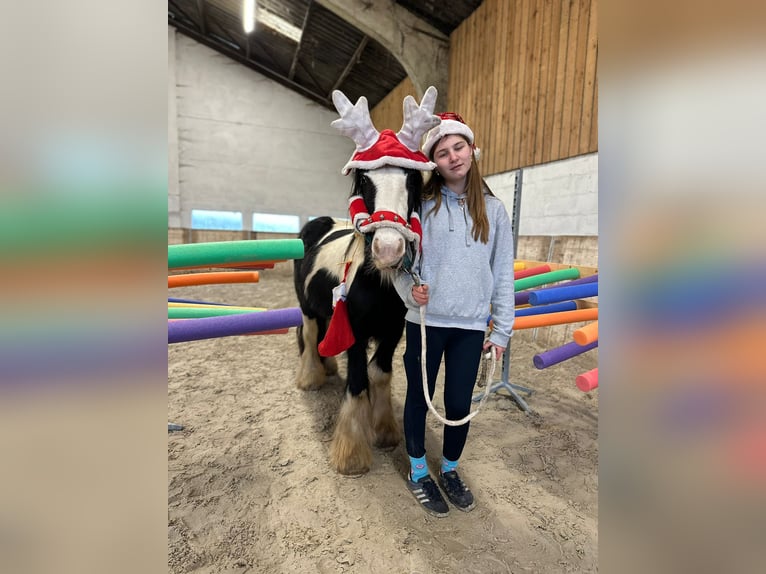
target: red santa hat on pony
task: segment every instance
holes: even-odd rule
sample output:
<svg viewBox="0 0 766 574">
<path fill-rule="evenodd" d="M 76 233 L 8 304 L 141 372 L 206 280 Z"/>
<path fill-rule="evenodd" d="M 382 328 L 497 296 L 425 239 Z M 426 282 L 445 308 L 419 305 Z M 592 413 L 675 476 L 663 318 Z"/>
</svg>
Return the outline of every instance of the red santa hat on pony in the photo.
<svg viewBox="0 0 766 574">
<path fill-rule="evenodd" d="M 438 91 L 432 86 L 426 90 L 420 105 L 409 94 L 403 101 L 403 126 L 396 135 L 392 130 L 377 131 L 370 117 L 367 99 L 362 95 L 354 106 L 342 92 L 335 90 L 332 95 L 334 104 L 341 117 L 330 124 L 355 142 L 357 149 L 341 171 L 346 176 L 353 168 L 370 170 L 388 166 L 427 171 L 433 170 L 436 166 L 420 150 L 420 141 L 426 132 L 439 124 L 440 118 L 434 115 L 433 111 Z M 355 228 L 359 233 L 369 233 L 380 227 L 394 227 L 409 241 L 413 242 L 415 254 L 419 252 L 422 231 L 418 214 L 414 213 L 407 222 L 406 215 L 387 211 L 379 211 L 369 214 L 362 196 L 352 196 L 349 201 L 349 212 Z M 341 284 L 335 288 L 333 297 L 334 311 L 325 336 L 317 347 L 321 356 L 334 356 L 352 346 L 354 342 L 345 301 L 345 283 L 350 263 L 347 262 Z"/>
<path fill-rule="evenodd" d="M 447 135 L 459 135 L 464 136 L 472 147 L 476 161 L 480 158 L 481 150 L 474 145 L 474 136 L 473 132 L 460 115 L 452 112 L 437 114 L 441 121 L 436 127 L 430 130 L 426 136 L 422 149 L 423 154 L 431 159 L 431 153 L 437 142 Z"/>
<path fill-rule="evenodd" d="M 341 117 L 330 124 L 356 143 L 356 150 L 341 172 L 346 175 L 353 169 L 375 169 L 387 166 L 430 171 L 437 167 L 420 150 L 420 143 L 425 133 L 439 124 L 441 120 L 433 111 L 437 97 L 437 89 L 431 85 L 425 92 L 420 104 L 409 94 L 403 101 L 403 125 L 396 134 L 391 130 L 377 131 L 371 120 L 366 97 L 361 96 L 353 106 L 343 93 L 337 90 L 333 92 L 333 102 Z M 352 196 L 349 200 L 349 212 L 355 229 L 361 233 L 369 233 L 380 227 L 394 227 L 409 241 L 415 243 L 415 251 L 418 252 L 422 233 L 419 217 L 415 212 L 407 221 L 406 215 L 385 211 L 369 214 L 361 196 Z"/>
<path fill-rule="evenodd" d="M 440 118 L 433 113 L 438 91 L 432 86 L 426 90 L 420 105 L 410 94 L 405 98 L 403 104 L 403 112 L 404 122 L 399 132 L 395 134 L 392 130 L 377 131 L 370 117 L 367 99 L 362 95 L 354 106 L 342 92 L 335 90 L 332 95 L 333 102 L 341 117 L 330 124 L 356 143 L 356 150 L 341 171 L 346 176 L 353 168 L 366 169 L 375 169 L 387 165 L 424 171 L 430 171 L 436 167 L 420 149 L 420 140 L 426 132 L 440 123 Z"/>
</svg>

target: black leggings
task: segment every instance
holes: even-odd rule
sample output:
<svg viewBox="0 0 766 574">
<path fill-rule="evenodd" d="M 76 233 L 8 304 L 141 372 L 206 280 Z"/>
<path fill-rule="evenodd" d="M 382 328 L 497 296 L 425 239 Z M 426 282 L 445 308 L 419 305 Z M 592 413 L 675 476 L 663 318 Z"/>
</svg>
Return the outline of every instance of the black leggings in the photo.
<svg viewBox="0 0 766 574">
<path fill-rule="evenodd" d="M 481 331 L 438 327 L 426 327 L 426 369 L 430 399 L 434 395 L 437 376 L 442 358 L 445 364 L 444 400 L 446 419 L 458 420 L 469 414 L 473 390 L 478 372 L 485 333 Z M 423 392 L 421 354 L 421 326 L 407 321 L 406 326 L 406 347 L 403 359 L 407 378 L 407 392 L 404 410 L 404 430 L 408 455 L 417 459 L 425 455 L 425 425 L 428 408 Z M 470 422 L 459 426 L 444 425 L 443 456 L 454 462 L 460 458 L 467 438 Z"/>
</svg>

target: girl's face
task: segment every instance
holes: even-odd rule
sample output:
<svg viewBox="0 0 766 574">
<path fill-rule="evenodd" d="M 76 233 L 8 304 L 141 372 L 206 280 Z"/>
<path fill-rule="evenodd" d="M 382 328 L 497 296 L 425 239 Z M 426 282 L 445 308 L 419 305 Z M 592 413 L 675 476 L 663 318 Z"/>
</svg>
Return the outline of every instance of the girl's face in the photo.
<svg viewBox="0 0 766 574">
<path fill-rule="evenodd" d="M 433 159 L 439 172 L 444 179 L 448 187 L 453 188 L 453 186 L 460 187 L 461 192 L 464 185 L 466 177 L 471 168 L 472 147 L 462 135 L 446 135 L 436 144 Z"/>
</svg>

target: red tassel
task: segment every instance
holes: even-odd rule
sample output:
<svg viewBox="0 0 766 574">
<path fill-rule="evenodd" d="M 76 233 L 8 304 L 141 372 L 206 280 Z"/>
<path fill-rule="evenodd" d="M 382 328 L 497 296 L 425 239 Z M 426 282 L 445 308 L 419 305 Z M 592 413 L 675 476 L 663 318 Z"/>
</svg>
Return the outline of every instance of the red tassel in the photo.
<svg viewBox="0 0 766 574">
<path fill-rule="evenodd" d="M 335 356 L 348 349 L 354 344 L 355 340 L 350 324 L 345 300 L 339 300 L 337 302 L 324 339 L 319 343 L 318 348 L 319 354 L 324 357 Z"/>
</svg>

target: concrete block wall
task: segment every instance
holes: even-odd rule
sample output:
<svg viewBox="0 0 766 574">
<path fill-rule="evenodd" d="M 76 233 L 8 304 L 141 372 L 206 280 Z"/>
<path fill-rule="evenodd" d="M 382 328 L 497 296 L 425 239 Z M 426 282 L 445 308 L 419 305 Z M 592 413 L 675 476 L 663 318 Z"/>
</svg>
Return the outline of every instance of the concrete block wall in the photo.
<svg viewBox="0 0 766 574">
<path fill-rule="evenodd" d="M 519 236 L 598 236 L 598 154 L 594 153 L 522 169 L 521 218 L 519 225 Z M 494 193 L 504 201 L 510 213 L 513 206 L 514 189 L 519 170 L 489 176 L 485 178 Z"/>
<path fill-rule="evenodd" d="M 191 209 L 242 211 L 245 230 L 251 230 L 252 212 L 298 215 L 303 225 L 310 216 L 326 215 L 345 216 L 351 181 L 339 172 L 354 150 L 353 142 L 329 126 L 338 117 L 336 112 L 322 107 L 248 68 L 169 28 L 168 75 L 169 109 L 168 135 L 169 149 L 169 227 L 191 228 Z"/>
</svg>

